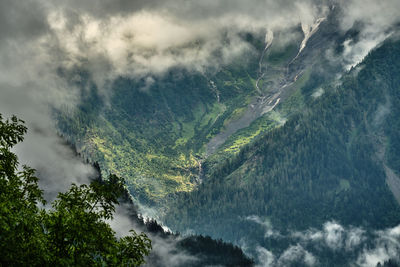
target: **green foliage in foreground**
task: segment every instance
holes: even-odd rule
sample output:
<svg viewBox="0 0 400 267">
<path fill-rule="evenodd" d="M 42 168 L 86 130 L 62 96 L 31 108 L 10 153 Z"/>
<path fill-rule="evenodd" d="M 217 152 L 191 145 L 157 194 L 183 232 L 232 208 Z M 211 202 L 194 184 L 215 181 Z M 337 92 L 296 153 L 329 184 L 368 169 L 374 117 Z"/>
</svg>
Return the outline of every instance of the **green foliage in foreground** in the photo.
<svg viewBox="0 0 400 267">
<path fill-rule="evenodd" d="M 45 205 L 34 170 L 24 165 L 22 171 L 18 171 L 18 160 L 16 155 L 10 151 L 12 147 L 23 140 L 23 136 L 27 129 L 16 117 L 3 121 L 0 114 L 0 259 L 0 265 L 7 266 L 137 266 L 144 263 L 144 256 L 149 254 L 151 247 L 151 242 L 143 233 L 139 235 L 132 230 L 131 235 L 119 239 L 105 220 L 113 219 L 114 205 L 118 204 L 118 198 L 124 189 L 124 181 L 113 175 L 105 182 L 94 181 L 89 185 L 73 185 L 68 192 L 59 194 L 57 199 L 52 204 L 52 209 L 44 209 L 39 206 Z"/>
</svg>

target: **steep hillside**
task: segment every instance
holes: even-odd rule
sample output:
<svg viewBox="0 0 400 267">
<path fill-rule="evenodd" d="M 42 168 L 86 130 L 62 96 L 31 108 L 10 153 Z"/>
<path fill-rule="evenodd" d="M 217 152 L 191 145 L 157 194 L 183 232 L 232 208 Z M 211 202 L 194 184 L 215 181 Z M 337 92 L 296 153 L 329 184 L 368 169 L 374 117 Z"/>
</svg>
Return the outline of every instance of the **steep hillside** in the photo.
<svg viewBox="0 0 400 267">
<path fill-rule="evenodd" d="M 218 167 L 209 168 L 204 164 L 210 174 L 203 181 L 199 188 L 191 193 L 176 194 L 164 221 L 175 230 L 184 231 L 189 228 L 196 232 L 239 243 L 243 239 L 252 240 L 253 244 L 261 244 L 271 250 L 278 250 L 283 243 L 276 243 L 273 238 L 264 238 L 265 226 L 249 222 L 249 218 L 262 218 L 283 233 L 298 230 L 305 230 L 311 227 L 319 227 L 329 220 L 336 220 L 345 225 L 363 226 L 368 229 L 391 227 L 400 223 L 400 208 L 393 194 L 398 192 L 392 181 L 398 182 L 400 171 L 399 159 L 400 77 L 400 42 L 390 40 L 374 51 L 357 67 L 341 78 L 338 85 L 326 85 L 310 92 L 304 86 L 299 93 L 299 97 L 303 98 L 307 106 L 303 111 L 290 117 L 283 126 L 266 133 L 254 143 L 245 147 Z M 277 111 L 284 109 L 285 104 L 281 104 Z"/>
<path fill-rule="evenodd" d="M 67 71 L 60 68 L 59 75 L 69 81 L 75 86 L 83 88 L 81 97 L 83 101 L 77 110 L 71 111 L 64 109 L 56 112 L 56 118 L 59 130 L 70 142 L 74 143 L 82 154 L 93 161 L 98 161 L 105 173 L 114 173 L 127 178 L 131 193 L 143 203 L 150 204 L 159 203 L 168 194 L 176 192 L 190 192 L 200 183 L 204 174 L 203 163 L 205 159 L 217 165 L 234 154 L 261 134 L 281 125 L 287 116 L 306 104 L 299 94 L 299 88 L 306 86 L 311 90 L 322 82 L 331 79 L 341 70 L 336 65 L 325 60 L 324 51 L 337 47 L 337 42 L 340 38 L 336 17 L 334 13 L 328 17 L 319 19 L 314 26 L 312 34 L 304 32 L 300 26 L 276 32 L 243 33 L 241 38 L 250 45 L 251 50 L 218 69 L 210 69 L 202 73 L 176 68 L 170 70 L 165 76 L 135 80 L 122 77 L 114 81 L 110 95 L 105 97 L 98 94 L 89 74 L 83 70 Z M 281 102 L 288 104 L 278 112 L 273 112 L 274 108 Z M 330 71 L 322 74 L 318 71 L 322 65 Z"/>
<path fill-rule="evenodd" d="M 188 73 L 184 70 L 176 69 L 166 76 L 155 82 L 150 88 L 146 89 L 144 81 L 134 81 L 121 78 L 113 84 L 114 92 L 108 103 L 94 93 L 84 96 L 86 99 L 78 111 L 72 115 L 65 112 L 59 115 L 58 122 L 61 132 L 73 143 L 77 145 L 80 152 L 91 159 L 99 162 L 104 170 L 118 174 L 129 179 L 133 195 L 137 195 L 145 202 L 153 201 L 175 191 L 191 191 L 194 187 L 198 178 L 199 154 L 205 141 L 215 131 L 219 129 L 230 116 L 245 106 L 247 102 L 241 102 L 242 99 L 252 95 L 254 91 L 250 75 L 246 70 L 236 74 L 234 69 L 224 70 L 218 73 L 219 82 L 214 84 L 212 80 L 204 75 Z M 230 84 L 220 90 L 215 88 L 221 82 Z"/>
<path fill-rule="evenodd" d="M 0 182 L 2 190 L 0 194 L 0 241 L 0 266 L 11 266 L 66 266 L 138 266 L 146 263 L 146 266 L 203 266 L 208 265 L 231 266 L 252 266 L 253 262 L 237 247 L 221 241 L 201 236 L 189 236 L 183 237 L 166 231 L 155 221 L 146 221 L 139 215 L 123 180 L 112 174 L 106 179 L 102 179 L 98 164 L 84 166 L 91 169 L 90 177 L 79 177 L 88 184 L 71 184 L 70 189 L 65 192 L 48 192 L 49 188 L 45 188 L 45 196 L 52 200 L 51 205 L 47 204 L 39 184 L 39 178 L 35 176 L 36 171 L 25 165 L 20 167 L 17 155 L 12 152 L 13 147 L 23 140 L 27 130 L 23 121 L 14 117 L 4 120 L 0 113 Z M 58 179 L 42 173 L 41 186 Z M 73 158 L 73 150 L 65 144 L 65 149 L 70 151 Z M 43 161 L 43 166 L 50 163 Z M 75 153 L 77 160 L 79 155 Z"/>
<path fill-rule="evenodd" d="M 144 266 L 190 266 L 194 267 L 209 266 L 254 266 L 254 261 L 244 254 L 242 250 L 238 247 L 220 240 L 214 240 L 208 236 L 194 235 L 181 236 L 168 231 L 156 221 L 152 219 L 151 220 L 145 219 L 139 213 L 136 204 L 132 201 L 132 197 L 126 188 L 119 200 L 119 205 L 117 208 L 116 221 L 118 228 L 122 228 L 127 227 L 126 220 L 128 220 L 128 225 L 135 228 L 138 231 L 144 232 L 152 241 L 153 248 L 147 257 Z M 96 179 L 102 183 L 107 183 L 110 179 L 103 180 L 101 176 L 98 164 L 93 164 L 96 170 L 98 175 Z M 123 222 L 120 227 L 118 224 Z M 121 231 L 126 231 L 126 228 Z"/>
</svg>

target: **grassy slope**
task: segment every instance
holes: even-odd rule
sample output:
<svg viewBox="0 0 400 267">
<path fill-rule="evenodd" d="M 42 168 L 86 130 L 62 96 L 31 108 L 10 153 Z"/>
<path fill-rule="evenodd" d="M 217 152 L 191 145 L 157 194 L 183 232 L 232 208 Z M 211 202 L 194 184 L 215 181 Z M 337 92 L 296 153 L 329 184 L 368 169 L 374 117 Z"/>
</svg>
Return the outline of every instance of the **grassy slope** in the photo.
<svg viewBox="0 0 400 267">
<path fill-rule="evenodd" d="M 84 82 L 76 85 L 92 89 L 82 92 L 83 104 L 75 111 L 71 112 L 64 110 L 57 114 L 58 127 L 63 135 L 78 147 L 79 152 L 93 161 L 98 161 L 105 174 L 114 173 L 126 178 L 132 194 L 145 203 L 154 203 L 171 193 L 183 191 L 188 192 L 196 188 L 199 171 L 199 162 L 204 157 L 205 145 L 213 136 L 221 131 L 230 122 L 242 116 L 252 99 L 256 94 L 255 81 L 257 77 L 259 52 L 245 55 L 237 59 L 230 65 L 224 67 L 214 74 L 203 75 L 178 69 L 171 70 L 165 77 L 157 79 L 151 88 L 143 89 L 145 85 L 144 81 L 137 81 L 121 78 L 113 83 L 113 93 L 107 103 L 97 94 L 88 74 L 83 72 L 62 75 L 80 75 Z M 237 153 L 244 146 L 252 142 L 258 135 L 279 125 L 280 115 L 275 112 L 256 121 L 249 127 L 232 136 L 212 159 L 217 164 Z M 276 55 L 286 55 L 287 59 L 271 63 L 270 70 L 261 83 L 265 83 L 264 88 L 276 83 L 281 79 L 286 71 L 284 66 L 295 51 L 295 46 L 291 45 L 288 49 L 273 49 L 267 57 L 280 58 Z M 245 39 L 253 45 L 256 51 L 263 51 L 262 36 L 243 35 Z"/>
<path fill-rule="evenodd" d="M 114 93 L 106 105 L 93 89 L 85 92 L 83 104 L 71 114 L 66 111 L 58 113 L 58 125 L 62 134 L 73 143 L 77 145 L 81 153 L 92 160 L 99 162 L 102 169 L 127 178 L 132 193 L 141 200 L 150 203 L 162 198 L 167 194 L 179 191 L 191 191 L 195 187 L 198 176 L 198 161 L 204 151 L 204 144 L 229 121 L 239 114 L 247 104 L 246 98 L 253 94 L 254 90 L 252 82 L 258 55 L 249 53 L 245 59 L 225 68 L 208 78 L 202 75 L 177 69 L 160 79 L 149 89 L 143 91 L 144 81 L 134 81 L 121 78 L 114 83 Z M 218 93 L 210 82 L 215 82 Z"/>
<path fill-rule="evenodd" d="M 152 87 L 144 90 L 145 85 L 144 81 L 135 81 L 121 78 L 113 83 L 113 94 L 107 103 L 97 94 L 95 88 L 90 84 L 88 74 L 77 72 L 69 76 L 80 75 L 85 82 L 77 85 L 93 89 L 84 91 L 82 97 L 84 101 L 77 111 L 71 113 L 64 111 L 58 114 L 58 125 L 62 134 L 79 148 L 81 153 L 92 160 L 98 161 L 103 170 L 117 174 L 126 178 L 129 184 L 131 193 L 145 203 L 154 203 L 171 193 L 183 191 L 188 192 L 196 188 L 199 171 L 199 160 L 203 158 L 206 143 L 230 122 L 235 120 L 243 114 L 251 100 L 256 94 L 255 82 L 257 78 L 259 54 L 250 52 L 217 72 L 206 76 L 177 69 L 171 70 L 165 77 L 157 79 Z M 284 107 L 277 112 L 273 112 L 253 122 L 251 126 L 242 130 L 230 137 L 217 153 L 207 160 L 208 169 L 235 155 L 243 147 L 257 139 L 259 135 L 280 125 L 289 111 Z M 287 70 L 286 65 L 297 52 L 297 46 L 293 44 L 280 44 L 279 34 L 275 39 L 275 43 L 266 55 L 268 71 L 258 85 L 265 90 L 276 88 L 285 77 Z M 294 96 L 289 99 L 291 106 L 304 107 L 303 99 L 296 98 L 302 86 L 301 82 L 307 81 L 309 77 L 307 73 L 300 77 L 286 97 L 295 92 Z M 263 51 L 262 37 L 244 36 L 254 46 L 256 51 Z M 301 35 L 295 42 L 301 41 Z"/>
</svg>

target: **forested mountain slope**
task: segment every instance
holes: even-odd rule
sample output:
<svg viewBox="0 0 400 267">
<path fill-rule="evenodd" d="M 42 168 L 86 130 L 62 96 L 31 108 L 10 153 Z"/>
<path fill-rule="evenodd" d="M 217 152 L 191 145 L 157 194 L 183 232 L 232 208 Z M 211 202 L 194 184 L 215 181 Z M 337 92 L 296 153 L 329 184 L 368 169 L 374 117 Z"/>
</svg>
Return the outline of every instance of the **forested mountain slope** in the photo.
<svg viewBox="0 0 400 267">
<path fill-rule="evenodd" d="M 149 203 L 172 192 L 192 190 L 197 182 L 199 156 L 205 141 L 239 110 L 244 108 L 249 102 L 242 99 L 248 99 L 256 92 L 252 82 L 257 54 L 247 56 L 249 62 L 238 62 L 238 66 L 222 70 L 211 78 L 206 75 L 189 73 L 182 69 L 173 69 L 164 77 L 154 80 L 147 89 L 145 80 L 136 81 L 121 77 L 113 83 L 113 93 L 107 104 L 94 88 L 82 96 L 84 100 L 78 110 L 72 113 L 64 110 L 56 116 L 61 133 L 71 142 L 75 144 L 82 154 L 94 161 L 98 161 L 106 173 L 113 172 L 127 178 L 133 195 L 138 196 L 142 202 Z M 240 64 L 246 66 L 249 70 L 237 69 Z M 78 75 L 85 77 L 86 73 L 78 71 Z M 73 74 L 61 73 L 66 77 Z"/>
<path fill-rule="evenodd" d="M 76 110 L 71 111 L 67 109 L 55 112 L 58 127 L 63 136 L 76 146 L 83 155 L 93 161 L 98 161 L 105 173 L 115 173 L 126 178 L 132 194 L 145 204 L 158 204 L 166 195 L 176 192 L 190 192 L 199 184 L 204 173 L 202 162 L 210 156 L 215 165 L 230 157 L 259 135 L 281 125 L 287 115 L 306 105 L 298 90 L 306 85 L 311 91 L 323 81 L 332 79 L 340 70 L 335 62 L 326 61 L 324 52 L 330 49 L 336 51 L 343 36 L 339 29 L 336 13 L 332 12 L 328 17 L 319 20 L 312 35 L 304 32 L 300 26 L 275 32 L 263 31 L 256 33 L 243 32 L 241 37 L 250 49 L 230 62 L 217 69 L 210 68 L 202 72 L 190 71 L 176 67 L 161 77 L 149 78 L 137 80 L 121 77 L 113 82 L 109 97 L 100 96 L 88 72 L 82 69 L 68 71 L 60 68 L 59 75 L 73 85 L 82 88 L 81 95 L 82 102 Z M 274 112 L 273 109 L 281 102 L 288 103 L 280 112 Z M 318 70 L 323 66 L 329 71 L 322 73 Z M 305 47 L 301 48 L 306 39 Z"/>
<path fill-rule="evenodd" d="M 271 249 L 277 249 L 281 246 L 270 238 L 265 238 L 263 226 L 249 222 L 249 218 L 257 216 L 271 222 L 273 226 L 280 231 L 305 230 L 311 227 L 319 227 L 328 220 L 336 220 L 342 224 L 376 228 L 392 227 L 400 222 L 400 208 L 387 182 L 388 169 L 395 180 L 400 173 L 400 118 L 400 42 L 393 38 L 369 54 L 362 63 L 341 78 L 338 85 L 326 85 L 322 87 L 324 93 L 318 97 L 313 97 L 310 92 L 301 91 L 309 105 L 302 112 L 289 118 L 283 126 L 269 132 L 252 144 L 247 146 L 221 166 L 209 170 L 210 176 L 205 179 L 198 189 L 190 193 L 177 194 L 165 218 L 165 223 L 180 231 L 187 229 L 236 242 L 243 239 L 256 241 Z"/>
<path fill-rule="evenodd" d="M 167 232 L 154 220 L 146 221 L 139 215 L 123 180 L 112 174 L 106 179 L 102 179 L 98 164 L 93 164 L 93 177 L 80 177 L 91 184 L 72 184 L 68 192 L 44 192 L 46 196 L 51 198 L 49 193 L 59 194 L 51 205 L 46 205 L 42 189 L 38 186 L 39 179 L 35 175 L 36 171 L 25 165 L 21 169 L 17 156 L 10 150 L 18 143 L 22 141 L 27 130 L 22 121 L 14 117 L 4 121 L 0 113 L 0 182 L 1 186 L 0 197 L 0 266 L 47 266 L 51 265 L 74 266 L 148 266 L 204 266 L 208 265 L 231 266 L 253 266 L 253 261 L 246 257 L 240 248 L 224 242 L 201 236 L 181 236 Z M 56 178 L 43 175 L 41 185 Z"/>
<path fill-rule="evenodd" d="M 92 1 L 88 0 L 24 1 L 1 0 L 0 8 L 0 114 L 11 119 L 0 124 L 0 159 L 0 218 L 0 265 L 47 265 L 52 262 L 56 265 L 126 265 L 138 251 L 135 266 L 146 260 L 148 266 L 351 266 L 370 267 L 400 265 L 400 0 L 223 0 L 207 1 L 185 0 L 136 0 Z M 27 124 L 26 142 L 14 147 L 25 133 L 24 120 Z M 136 241 L 144 245 L 135 252 L 132 248 Z M 52 202 L 52 208 L 44 205 L 43 198 Z M 129 234 L 129 228 L 144 234 Z"/>
<path fill-rule="evenodd" d="M 138 231 L 145 233 L 152 242 L 153 248 L 145 259 L 145 266 L 189 266 L 193 267 L 210 266 L 254 266 L 254 261 L 244 254 L 242 250 L 238 247 L 220 240 L 215 240 L 208 236 L 192 235 L 182 236 L 178 234 L 169 232 L 154 219 L 144 219 L 138 211 L 137 205 L 132 201 L 132 197 L 125 187 L 118 202 L 116 219 L 117 223 L 129 219 L 129 225 L 134 227 Z M 93 165 L 97 171 L 98 176 L 97 180 L 101 183 L 108 183 L 112 179 L 102 179 L 98 163 Z M 126 222 L 117 228 L 126 228 Z M 123 232 L 128 229 L 122 229 Z"/>
</svg>

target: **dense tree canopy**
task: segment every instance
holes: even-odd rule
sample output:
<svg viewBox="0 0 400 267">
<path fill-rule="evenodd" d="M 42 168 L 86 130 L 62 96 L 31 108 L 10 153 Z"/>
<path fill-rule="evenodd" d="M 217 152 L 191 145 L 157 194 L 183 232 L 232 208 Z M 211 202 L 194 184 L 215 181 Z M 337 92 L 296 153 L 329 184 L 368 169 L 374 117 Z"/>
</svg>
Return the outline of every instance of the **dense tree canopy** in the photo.
<svg viewBox="0 0 400 267">
<path fill-rule="evenodd" d="M 124 181 L 112 174 L 106 182 L 94 181 L 89 185 L 73 185 L 67 193 L 59 193 L 58 197 L 52 204 L 52 209 L 44 209 L 45 202 L 38 184 L 38 179 L 35 175 L 35 170 L 27 166 L 23 166 L 22 171 L 18 170 L 18 157 L 11 151 L 12 147 L 23 140 L 23 136 L 27 130 L 22 121 L 13 116 L 10 120 L 4 120 L 0 114 L 0 260 L 0 265 L 9 266 L 46 266 L 50 265 L 97 266 L 137 266 L 144 263 L 144 256 L 149 254 L 151 247 L 151 242 L 144 233 L 138 234 L 131 229 L 131 235 L 119 239 L 106 221 L 112 218 L 119 197 L 124 191 Z"/>
<path fill-rule="evenodd" d="M 265 134 L 220 165 L 213 165 L 208 161 L 204 162 L 205 179 L 198 189 L 190 193 L 178 193 L 171 197 L 172 203 L 164 219 L 165 223 L 178 231 L 190 228 L 199 233 L 237 243 L 244 237 L 279 253 L 288 247 L 283 241 L 276 242 L 264 237 L 265 230 L 264 226 L 249 222 L 248 217 L 256 215 L 271 222 L 272 226 L 281 232 L 321 227 L 325 221 L 335 220 L 345 225 L 355 225 L 370 229 L 381 229 L 398 225 L 400 221 L 400 208 L 386 182 L 385 166 L 391 168 L 397 177 L 400 172 L 399 134 L 400 130 L 400 42 L 389 40 L 366 57 L 362 64 L 342 77 L 339 84 L 327 84 L 323 86 L 325 93 L 317 98 L 307 94 L 311 89 L 306 86 L 298 90 L 309 104 L 304 110 L 289 117 L 284 125 Z M 334 259 L 330 256 L 322 255 L 327 263 L 335 262 L 338 267 L 341 260 L 345 267 L 348 263 L 347 258 L 342 255 Z"/>
</svg>

